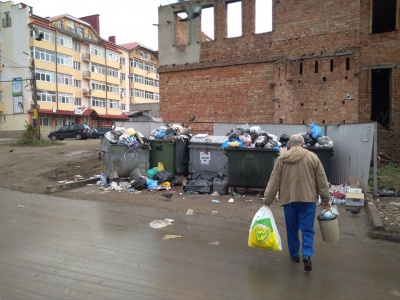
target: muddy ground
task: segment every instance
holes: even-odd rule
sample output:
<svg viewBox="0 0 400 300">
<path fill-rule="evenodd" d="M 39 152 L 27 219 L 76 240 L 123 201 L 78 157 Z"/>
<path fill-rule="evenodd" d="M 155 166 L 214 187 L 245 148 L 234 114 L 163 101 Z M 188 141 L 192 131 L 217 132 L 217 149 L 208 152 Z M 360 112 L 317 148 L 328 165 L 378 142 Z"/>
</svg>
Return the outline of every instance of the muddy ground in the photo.
<svg viewBox="0 0 400 300">
<path fill-rule="evenodd" d="M 55 185 L 64 180 L 74 180 L 75 174 L 87 179 L 95 175 L 100 175 L 101 163 L 99 159 L 100 139 L 79 141 L 72 139 L 55 142 L 51 147 L 22 147 L 12 144 L 0 143 L 0 186 L 27 193 L 44 194 L 48 186 Z M 215 197 L 210 195 L 184 195 L 182 186 L 173 187 L 168 193 L 173 193 L 172 199 L 168 199 L 162 196 L 167 191 L 141 191 L 137 194 L 124 191 L 102 190 L 100 186 L 95 185 L 59 192 L 55 194 L 63 197 L 87 200 L 120 202 L 162 208 L 167 210 L 185 212 L 192 208 L 195 213 L 216 214 L 224 218 L 235 218 L 251 222 L 255 213 L 262 203 L 262 199 L 259 191 L 248 191 L 240 197 L 234 197 L 227 195 Z M 400 234 L 400 222 L 399 211 L 400 198 L 381 198 L 375 202 L 385 226 L 385 230 Z M 231 197 L 235 202 L 228 205 L 218 205 L 211 202 L 214 198 L 226 204 Z M 183 181 L 185 177 L 178 177 Z"/>
</svg>

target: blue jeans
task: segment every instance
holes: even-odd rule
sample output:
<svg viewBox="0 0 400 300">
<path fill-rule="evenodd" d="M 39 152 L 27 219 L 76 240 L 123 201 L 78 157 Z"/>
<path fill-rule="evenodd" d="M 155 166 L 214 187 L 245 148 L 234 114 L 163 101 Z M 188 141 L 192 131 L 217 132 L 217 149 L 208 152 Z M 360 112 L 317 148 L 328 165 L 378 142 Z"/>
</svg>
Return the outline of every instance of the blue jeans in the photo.
<svg viewBox="0 0 400 300">
<path fill-rule="evenodd" d="M 299 254 L 300 243 L 299 236 L 299 229 L 302 233 L 302 255 L 312 257 L 314 251 L 313 247 L 314 239 L 314 224 L 316 208 L 316 202 L 293 202 L 283 206 L 284 210 L 285 220 L 287 232 L 287 236 L 289 252 L 291 256 L 298 256 Z"/>
</svg>

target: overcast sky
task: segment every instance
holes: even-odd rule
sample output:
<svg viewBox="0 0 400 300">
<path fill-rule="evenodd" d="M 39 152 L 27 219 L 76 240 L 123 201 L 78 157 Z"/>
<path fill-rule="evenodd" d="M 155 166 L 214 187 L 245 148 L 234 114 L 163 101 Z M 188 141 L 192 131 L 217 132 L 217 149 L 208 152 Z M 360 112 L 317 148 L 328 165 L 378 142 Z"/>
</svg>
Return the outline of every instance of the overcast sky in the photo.
<svg viewBox="0 0 400 300">
<path fill-rule="evenodd" d="M 158 24 L 158 6 L 179 2 L 176 0 L 115 0 L 111 1 L 93 0 L 70 0 L 66 1 L 52 0 L 24 0 L 19 2 L 22 2 L 33 7 L 33 13 L 41 17 L 50 17 L 62 14 L 69 14 L 78 18 L 91 15 L 100 14 L 100 36 L 104 39 L 108 39 L 109 36 L 116 36 L 117 44 L 123 44 L 133 42 L 138 42 L 154 50 L 158 50 L 158 27 L 151 24 Z M 19 1 L 14 1 L 15 5 Z"/>
<path fill-rule="evenodd" d="M 100 36 L 107 40 L 109 36 L 116 36 L 116 40 L 117 44 L 122 44 L 134 42 L 140 43 L 154 50 L 158 50 L 158 27 L 152 24 L 158 24 L 158 7 L 178 2 L 180 0 L 113 0 L 109 1 L 95 0 L 23 0 L 24 3 L 33 7 L 33 13 L 41 17 L 51 17 L 63 14 L 69 14 L 77 18 L 98 14 L 100 15 Z M 272 20 L 271 16 L 272 0 L 256 0 L 256 33 L 268 31 L 272 30 Z M 232 37 L 241 35 L 241 7 L 240 2 L 233 3 L 228 6 L 228 37 Z M 202 15 L 202 31 L 212 38 L 214 34 L 214 28 L 213 11 L 209 9 L 204 9 Z"/>
</svg>

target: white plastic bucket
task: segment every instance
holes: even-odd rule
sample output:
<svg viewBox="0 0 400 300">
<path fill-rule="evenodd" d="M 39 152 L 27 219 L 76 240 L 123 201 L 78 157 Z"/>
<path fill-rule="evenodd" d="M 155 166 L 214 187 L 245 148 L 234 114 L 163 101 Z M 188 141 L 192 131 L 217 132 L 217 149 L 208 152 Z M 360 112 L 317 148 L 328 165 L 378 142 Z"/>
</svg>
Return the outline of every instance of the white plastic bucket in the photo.
<svg viewBox="0 0 400 300">
<path fill-rule="evenodd" d="M 319 225 L 322 237 L 322 240 L 326 242 L 335 242 L 339 241 L 340 238 L 339 233 L 339 229 L 338 220 L 336 216 L 334 219 L 325 219 L 318 216 L 317 220 L 318 220 Z"/>
</svg>

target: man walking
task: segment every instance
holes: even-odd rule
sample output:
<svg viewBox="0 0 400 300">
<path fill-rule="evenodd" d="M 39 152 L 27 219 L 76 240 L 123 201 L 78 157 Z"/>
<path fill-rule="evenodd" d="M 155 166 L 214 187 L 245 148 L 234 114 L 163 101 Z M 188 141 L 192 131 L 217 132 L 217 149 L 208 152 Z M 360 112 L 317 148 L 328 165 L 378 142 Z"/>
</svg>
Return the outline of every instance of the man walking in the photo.
<svg viewBox="0 0 400 300">
<path fill-rule="evenodd" d="M 279 200 L 284 208 L 285 221 L 287 230 L 287 236 L 289 252 L 293 262 L 300 262 L 300 251 L 299 229 L 302 233 L 302 246 L 301 244 L 302 259 L 305 271 L 312 271 L 312 265 L 311 258 L 314 252 L 313 246 L 314 242 L 314 224 L 318 194 L 321 198 L 321 204 L 322 208 L 330 208 L 330 203 L 329 186 L 323 166 L 316 154 L 303 148 L 304 140 L 300 134 L 295 134 L 290 137 L 288 144 L 288 150 L 280 156 L 275 165 L 264 194 L 265 200 L 265 205 L 270 206 L 279 191 Z"/>
</svg>

